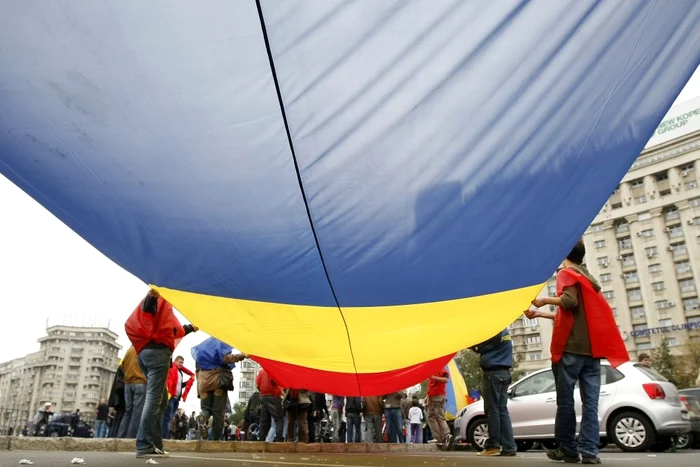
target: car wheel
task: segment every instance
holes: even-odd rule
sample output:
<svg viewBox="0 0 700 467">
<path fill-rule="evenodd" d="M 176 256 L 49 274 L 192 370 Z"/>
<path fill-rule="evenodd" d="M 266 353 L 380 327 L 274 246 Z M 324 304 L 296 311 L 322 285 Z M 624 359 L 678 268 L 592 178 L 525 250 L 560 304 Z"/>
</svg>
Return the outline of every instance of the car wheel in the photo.
<svg viewBox="0 0 700 467">
<path fill-rule="evenodd" d="M 650 449 L 652 452 L 656 452 L 660 453 L 669 450 L 673 445 L 673 439 L 669 437 L 663 437 L 665 438 L 660 438 L 652 445 Z"/>
<path fill-rule="evenodd" d="M 486 441 L 488 438 L 488 426 L 486 422 L 485 418 L 480 418 L 470 423 L 467 434 L 469 442 L 474 449 L 478 451 L 483 451 L 485 446 Z"/>
<path fill-rule="evenodd" d="M 534 445 L 534 441 L 516 441 L 517 449 L 518 452 L 525 452 L 533 448 Z"/>
<path fill-rule="evenodd" d="M 689 433 L 684 435 L 679 436 L 676 440 L 676 449 L 690 449 L 695 443 L 694 437 L 692 433 Z"/>
<path fill-rule="evenodd" d="M 656 435 L 653 427 L 650 421 L 642 414 L 635 412 L 623 412 L 616 415 L 612 421 L 610 427 L 610 437 L 619 448 L 626 452 L 643 452 L 649 450 L 656 440 Z"/>
</svg>

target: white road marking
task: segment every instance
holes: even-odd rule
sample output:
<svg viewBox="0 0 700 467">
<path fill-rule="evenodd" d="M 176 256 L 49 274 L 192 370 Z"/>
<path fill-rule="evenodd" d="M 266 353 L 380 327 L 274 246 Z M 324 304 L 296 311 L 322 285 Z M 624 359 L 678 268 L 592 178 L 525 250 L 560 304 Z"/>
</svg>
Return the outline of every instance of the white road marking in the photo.
<svg viewBox="0 0 700 467">
<path fill-rule="evenodd" d="M 265 464 L 288 465 L 323 467 L 377 467 L 379 466 L 365 465 L 355 465 L 331 463 L 310 463 L 306 461 L 297 462 L 293 462 L 278 460 L 242 459 L 228 458 L 202 457 L 173 455 L 170 453 L 170 458 L 201 460 L 206 460 L 226 462 L 249 463 Z"/>
</svg>

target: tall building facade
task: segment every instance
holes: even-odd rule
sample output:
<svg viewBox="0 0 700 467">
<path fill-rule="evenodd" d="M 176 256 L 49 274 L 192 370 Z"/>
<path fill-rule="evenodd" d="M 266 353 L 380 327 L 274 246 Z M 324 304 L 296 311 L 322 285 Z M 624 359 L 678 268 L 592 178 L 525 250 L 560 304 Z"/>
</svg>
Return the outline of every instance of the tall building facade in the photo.
<svg viewBox="0 0 700 467">
<path fill-rule="evenodd" d="M 39 339 L 40 350 L 24 357 L 0 364 L 0 432 L 6 434 L 11 427 L 16 434 L 45 403 L 51 403 L 53 413 L 70 413 L 80 409 L 84 420 L 93 420 L 95 410 L 100 400 L 108 398 L 119 361 L 117 354 L 121 347 L 117 342 L 117 334 L 106 328 L 90 327 L 52 326 L 47 329 L 47 335 Z"/>
<path fill-rule="evenodd" d="M 585 233 L 583 239 L 587 250 L 586 265 L 593 276 L 599 279 L 603 293 L 614 312 L 620 331 L 632 358 L 657 346 L 664 336 L 674 353 L 681 353 L 686 341 L 700 339 L 700 303 L 698 291 L 700 276 L 700 150 L 700 97 L 671 110 L 645 148 Z M 516 352 L 521 348 L 526 358 L 524 368 L 531 371 L 550 365 L 551 323 L 546 320 L 529 320 L 522 316 L 511 327 L 511 333 L 526 341 L 524 346 L 516 341 Z M 541 293 L 552 295 L 556 293 L 554 276 Z M 531 345 L 526 339 L 538 341 Z"/>
<path fill-rule="evenodd" d="M 255 384 L 255 379 L 261 368 L 259 364 L 251 360 L 245 360 L 240 363 L 240 376 L 239 383 L 237 387 L 238 394 L 234 396 L 234 400 L 247 404 L 248 401 L 252 394 L 256 391 Z"/>
</svg>

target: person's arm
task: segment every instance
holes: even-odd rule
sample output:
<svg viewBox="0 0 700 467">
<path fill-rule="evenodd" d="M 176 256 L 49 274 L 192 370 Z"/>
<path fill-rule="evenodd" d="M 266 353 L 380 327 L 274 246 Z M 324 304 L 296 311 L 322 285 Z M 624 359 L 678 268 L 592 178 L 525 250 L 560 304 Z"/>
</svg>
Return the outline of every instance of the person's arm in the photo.
<svg viewBox="0 0 700 467">
<path fill-rule="evenodd" d="M 237 354 L 229 353 L 223 356 L 224 365 L 225 364 L 232 364 L 237 363 L 246 359 L 248 357 L 244 354 Z"/>
<path fill-rule="evenodd" d="M 449 379 L 448 377 L 442 377 L 434 375 L 432 377 L 431 375 L 431 380 L 441 383 L 446 383 L 450 380 Z"/>
</svg>

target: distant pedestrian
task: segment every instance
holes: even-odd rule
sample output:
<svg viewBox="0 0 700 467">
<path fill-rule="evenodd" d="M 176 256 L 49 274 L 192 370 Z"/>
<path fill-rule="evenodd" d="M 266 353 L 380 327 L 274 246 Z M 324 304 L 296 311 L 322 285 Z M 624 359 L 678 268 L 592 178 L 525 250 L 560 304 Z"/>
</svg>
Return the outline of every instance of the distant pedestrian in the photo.
<svg viewBox="0 0 700 467">
<path fill-rule="evenodd" d="M 452 448 L 454 441 L 453 435 L 449 432 L 449 428 L 446 422 L 445 408 L 446 398 L 446 385 L 449 380 L 449 373 L 446 366 L 430 377 L 428 384 L 427 397 L 428 419 L 432 435 L 437 443 L 445 445 L 448 451 Z"/>
<path fill-rule="evenodd" d="M 146 378 L 138 363 L 138 356 L 134 347 L 132 345 L 127 351 L 122 361 L 121 367 L 124 369 L 124 386 L 126 408 L 118 434 L 118 438 L 127 438 L 132 439 L 136 438 L 142 413 L 146 395 Z"/>
<path fill-rule="evenodd" d="M 106 438 L 108 433 L 109 406 L 107 405 L 107 401 L 104 399 L 102 399 L 96 409 L 95 438 Z"/>
<path fill-rule="evenodd" d="M 410 436 L 412 444 L 417 444 L 421 443 L 422 436 L 423 414 L 418 398 L 414 398 L 411 402 L 412 406 L 409 410 L 408 414 L 408 418 L 410 423 L 411 430 L 410 431 Z"/>
</svg>

